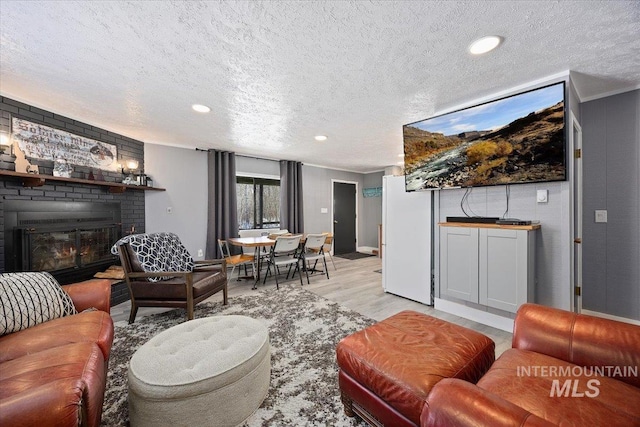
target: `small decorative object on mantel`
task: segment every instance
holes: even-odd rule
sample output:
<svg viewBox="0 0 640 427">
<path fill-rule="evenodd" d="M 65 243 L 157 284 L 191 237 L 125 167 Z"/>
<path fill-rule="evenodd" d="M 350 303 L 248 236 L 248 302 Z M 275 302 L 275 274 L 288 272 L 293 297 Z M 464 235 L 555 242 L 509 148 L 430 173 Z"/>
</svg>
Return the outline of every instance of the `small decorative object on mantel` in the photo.
<svg viewBox="0 0 640 427">
<path fill-rule="evenodd" d="M 32 167 L 31 163 L 27 160 L 24 153 L 16 143 L 14 153 L 16 157 L 15 162 L 15 171 L 23 173 L 38 173 L 36 172 L 32 172 Z M 34 167 L 37 168 L 37 166 Z"/>
<path fill-rule="evenodd" d="M 96 180 L 99 181 L 105 181 L 104 175 L 100 169 L 98 169 L 96 175 Z"/>
<path fill-rule="evenodd" d="M 146 186 L 146 184 L 147 176 L 141 171 L 139 175 L 136 176 L 136 184 L 142 186 Z"/>
<path fill-rule="evenodd" d="M 95 180 L 95 177 L 93 173 L 93 170 L 90 170 L 87 178 L 89 180 Z"/>
<path fill-rule="evenodd" d="M 146 182 L 146 186 L 149 187 L 153 187 L 153 179 L 149 176 L 147 176 Z"/>
<path fill-rule="evenodd" d="M 71 174 L 73 170 L 72 166 L 62 157 L 59 157 L 54 160 L 53 176 L 56 177 L 71 178 Z"/>
</svg>

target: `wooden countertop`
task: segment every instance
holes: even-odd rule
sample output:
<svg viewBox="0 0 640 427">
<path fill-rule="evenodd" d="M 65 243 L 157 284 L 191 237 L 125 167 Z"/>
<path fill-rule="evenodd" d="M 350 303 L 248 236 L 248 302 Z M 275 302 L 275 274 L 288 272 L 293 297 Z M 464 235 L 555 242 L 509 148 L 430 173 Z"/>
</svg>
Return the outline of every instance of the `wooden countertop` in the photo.
<svg viewBox="0 0 640 427">
<path fill-rule="evenodd" d="M 521 225 L 504 225 L 492 223 L 472 223 L 450 222 L 439 222 L 438 225 L 444 227 L 452 227 L 475 228 L 484 228 L 501 229 L 524 230 L 537 230 L 541 228 L 541 224 Z"/>
</svg>

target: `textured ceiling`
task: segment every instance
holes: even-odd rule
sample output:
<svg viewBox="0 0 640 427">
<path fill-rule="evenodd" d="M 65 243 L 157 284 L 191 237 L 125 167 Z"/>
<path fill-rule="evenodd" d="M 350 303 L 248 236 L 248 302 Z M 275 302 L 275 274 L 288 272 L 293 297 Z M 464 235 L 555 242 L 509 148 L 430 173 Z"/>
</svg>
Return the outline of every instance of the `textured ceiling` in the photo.
<svg viewBox="0 0 640 427">
<path fill-rule="evenodd" d="M 0 1 L 0 92 L 6 96 L 149 143 L 231 150 L 238 153 L 276 159 L 285 159 L 361 172 L 375 171 L 396 164 L 402 151 L 402 125 L 462 103 L 569 70 L 576 73 L 576 83 L 581 97 L 640 86 L 640 1 L 495 1 L 367 2 L 363 1 L 235 2 Z M 473 58 L 465 49 L 473 39 L 494 33 L 506 40 L 495 52 Z M 189 106 L 198 102 L 213 108 L 207 115 L 194 113 Z M 321 144 L 312 139 L 319 133 L 330 138 Z"/>
</svg>

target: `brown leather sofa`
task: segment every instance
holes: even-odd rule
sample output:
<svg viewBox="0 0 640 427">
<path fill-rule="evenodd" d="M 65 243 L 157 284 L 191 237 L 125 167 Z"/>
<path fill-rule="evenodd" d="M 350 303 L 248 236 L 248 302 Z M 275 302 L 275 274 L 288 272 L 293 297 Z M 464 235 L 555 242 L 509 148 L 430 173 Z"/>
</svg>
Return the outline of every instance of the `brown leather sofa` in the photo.
<svg viewBox="0 0 640 427">
<path fill-rule="evenodd" d="M 532 304 L 525 304 L 519 310 L 515 320 L 512 347 L 501 355 L 476 385 L 457 379 L 444 379 L 434 386 L 427 398 L 421 416 L 422 426 L 577 426 L 640 426 L 640 326 L 584 315 Z"/>
<path fill-rule="evenodd" d="M 113 323 L 109 313 L 111 288 L 109 280 L 92 280 L 62 287 L 71 297 L 79 314 L 51 320 L 21 331 L 0 337 L 0 425 L 16 427 L 23 426 L 100 426 L 109 356 L 113 340 Z M 90 308 L 98 310 L 83 311 Z"/>
</svg>

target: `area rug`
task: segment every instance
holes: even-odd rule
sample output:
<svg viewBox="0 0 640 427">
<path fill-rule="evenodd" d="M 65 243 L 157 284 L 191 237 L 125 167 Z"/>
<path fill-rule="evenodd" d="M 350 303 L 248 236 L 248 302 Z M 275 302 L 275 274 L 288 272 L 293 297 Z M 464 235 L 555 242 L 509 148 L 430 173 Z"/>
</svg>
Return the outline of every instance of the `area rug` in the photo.
<svg viewBox="0 0 640 427">
<path fill-rule="evenodd" d="M 375 321 L 294 285 L 281 285 L 279 290 L 274 289 L 264 290 L 248 295 L 229 299 L 229 306 L 224 306 L 220 303 L 202 303 L 195 307 L 195 318 L 220 315 L 240 314 L 258 319 L 268 326 L 271 345 L 271 380 L 268 395 L 259 409 L 245 422 L 244 426 L 358 426 L 358 419 L 344 416 L 337 380 L 338 368 L 335 359 L 335 347 L 340 339 L 375 322 Z M 115 336 L 111 354 L 102 425 L 109 426 L 128 426 L 127 364 L 135 350 L 159 332 L 185 321 L 185 311 L 176 309 L 168 312 L 140 318 L 132 325 L 118 321 L 115 326 Z M 215 421 L 203 420 L 203 425 L 215 425 Z"/>
<path fill-rule="evenodd" d="M 373 254 L 369 254 L 357 252 L 351 252 L 353 253 L 341 254 L 335 254 L 336 257 L 338 257 L 351 260 L 355 260 L 374 256 Z"/>
</svg>

